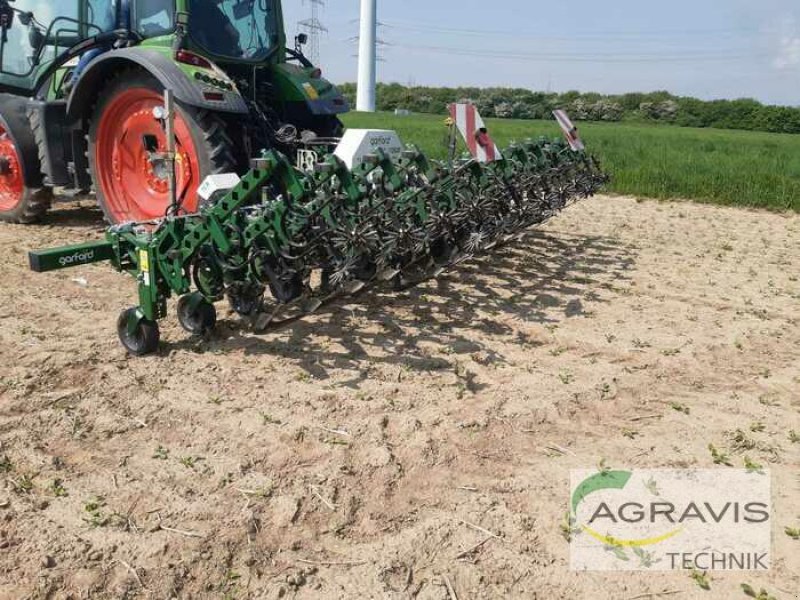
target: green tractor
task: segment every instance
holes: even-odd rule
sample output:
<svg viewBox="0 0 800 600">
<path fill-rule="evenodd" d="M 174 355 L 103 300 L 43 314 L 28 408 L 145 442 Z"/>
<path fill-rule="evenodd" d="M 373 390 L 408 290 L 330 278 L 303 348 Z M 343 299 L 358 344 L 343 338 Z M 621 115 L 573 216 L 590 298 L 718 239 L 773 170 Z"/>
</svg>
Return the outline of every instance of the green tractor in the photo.
<svg viewBox="0 0 800 600">
<path fill-rule="evenodd" d="M 287 48 L 280 0 L 56 0 L 50 4 L 39 0 L 0 0 L 0 220 L 21 223 L 37 222 L 50 207 L 55 187 L 67 194 L 94 191 L 103 214 L 111 224 L 158 219 L 168 214 L 194 214 L 199 208 L 198 186 L 211 174 L 247 172 L 248 160 L 267 147 L 292 157 L 321 145 L 332 146 L 343 131 L 338 115 L 350 109 L 341 94 L 302 53 L 305 36 L 296 37 L 294 48 Z M 165 119 L 158 117 L 167 89 L 174 98 L 174 144 L 167 144 Z"/>
</svg>

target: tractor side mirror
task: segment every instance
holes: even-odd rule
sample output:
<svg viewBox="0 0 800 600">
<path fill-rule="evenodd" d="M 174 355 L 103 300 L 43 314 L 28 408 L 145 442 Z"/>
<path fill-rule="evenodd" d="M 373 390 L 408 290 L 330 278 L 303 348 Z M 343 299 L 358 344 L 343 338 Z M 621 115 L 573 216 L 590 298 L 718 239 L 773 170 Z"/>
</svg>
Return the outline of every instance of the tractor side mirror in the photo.
<svg viewBox="0 0 800 600">
<path fill-rule="evenodd" d="M 308 43 L 308 35 L 305 33 L 299 33 L 295 38 L 295 52 L 300 55 L 303 55 L 302 47 Z"/>
<path fill-rule="evenodd" d="M 12 27 L 15 11 L 9 4 L 9 0 L 0 1 L 0 26 L 5 34 L 6 31 Z"/>
</svg>

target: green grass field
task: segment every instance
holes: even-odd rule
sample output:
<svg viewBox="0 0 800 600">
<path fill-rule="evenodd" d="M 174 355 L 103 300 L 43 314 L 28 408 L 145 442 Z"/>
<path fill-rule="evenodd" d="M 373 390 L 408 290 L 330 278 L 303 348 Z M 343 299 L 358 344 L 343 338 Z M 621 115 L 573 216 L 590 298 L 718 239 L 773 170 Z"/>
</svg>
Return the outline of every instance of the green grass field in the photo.
<svg viewBox="0 0 800 600">
<path fill-rule="evenodd" d="M 591 152 L 596 154 L 614 177 L 609 191 L 623 194 L 666 199 L 676 198 L 691 199 L 721 204 L 800 211 L 800 136 L 737 131 L 638 125 L 585 123 L 579 127 Z M 418 115 L 399 117 L 389 114 L 350 113 L 343 118 L 348 127 L 396 129 L 405 143 L 416 143 L 433 158 L 442 158 L 446 155 L 444 116 Z M 488 120 L 487 124 L 501 148 L 511 141 L 542 135 L 560 135 L 555 122 L 540 121 Z"/>
</svg>

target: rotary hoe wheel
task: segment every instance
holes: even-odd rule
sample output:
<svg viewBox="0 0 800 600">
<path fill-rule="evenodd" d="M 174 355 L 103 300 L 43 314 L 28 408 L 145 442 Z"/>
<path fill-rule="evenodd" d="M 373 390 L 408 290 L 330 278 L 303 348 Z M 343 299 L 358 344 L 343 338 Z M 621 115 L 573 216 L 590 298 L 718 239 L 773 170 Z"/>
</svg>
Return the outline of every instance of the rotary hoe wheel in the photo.
<svg viewBox="0 0 800 600">
<path fill-rule="evenodd" d="M 147 73 L 128 70 L 115 77 L 104 89 L 96 106 L 89 133 L 89 161 L 98 200 L 107 220 L 113 224 L 131 221 L 145 221 L 164 217 L 170 206 L 167 163 L 158 156 L 166 151 L 166 136 L 161 122 L 154 117 L 153 110 L 163 104 L 163 86 Z M 197 190 L 205 177 L 212 174 L 235 171 L 234 143 L 226 133 L 224 122 L 213 113 L 179 105 L 175 117 L 176 157 L 176 195 L 183 214 L 196 212 L 199 204 Z"/>
</svg>

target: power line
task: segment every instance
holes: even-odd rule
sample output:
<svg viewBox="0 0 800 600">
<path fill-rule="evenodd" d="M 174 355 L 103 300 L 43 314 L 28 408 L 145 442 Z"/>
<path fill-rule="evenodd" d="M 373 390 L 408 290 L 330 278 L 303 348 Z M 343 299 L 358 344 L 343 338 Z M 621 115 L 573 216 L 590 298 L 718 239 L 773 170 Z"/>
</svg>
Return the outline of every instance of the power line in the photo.
<svg viewBox="0 0 800 600">
<path fill-rule="evenodd" d="M 386 63 L 387 60 L 382 52 L 382 50 L 395 45 L 381 38 L 377 37 L 375 39 L 375 61 L 378 63 Z M 361 35 L 360 34 L 349 37 L 345 40 L 342 40 L 360 47 L 360 43 Z M 376 18 L 375 24 L 376 30 L 376 37 L 378 31 L 387 25 Z M 352 24 L 360 24 L 360 19 L 352 19 L 347 23 Z M 351 54 L 351 57 L 358 58 L 360 54 Z"/>
<path fill-rule="evenodd" d="M 493 58 L 519 60 L 536 62 L 541 61 L 585 63 L 688 63 L 737 61 L 769 56 L 769 53 L 745 54 L 717 53 L 690 53 L 667 55 L 656 54 L 632 56 L 621 54 L 600 53 L 584 54 L 552 53 L 523 53 L 510 51 L 434 46 L 395 44 L 394 47 L 410 51 L 482 58 Z"/>
<path fill-rule="evenodd" d="M 417 22 L 411 23 L 405 23 L 401 21 L 385 22 L 386 27 L 423 33 L 431 32 L 486 37 L 500 37 L 529 40 L 573 41 L 582 39 L 591 40 L 606 40 L 619 41 L 619 37 L 626 37 L 652 39 L 656 37 L 691 37 L 696 36 L 705 38 L 717 36 L 736 36 L 749 33 L 758 33 L 762 30 L 746 28 L 680 30 L 660 30 L 652 31 L 640 30 L 592 32 L 588 33 L 578 32 L 573 32 L 565 36 L 552 36 L 547 34 L 529 33 L 522 33 L 518 31 L 457 28 L 421 24 Z"/>
<path fill-rule="evenodd" d="M 641 51 L 598 52 L 586 50 L 577 53 L 561 52 L 540 52 L 530 53 L 499 49 L 487 49 L 471 47 L 437 46 L 429 45 L 393 43 L 377 39 L 376 44 L 387 49 L 395 48 L 405 50 L 437 54 L 483 58 L 511 59 L 535 62 L 542 61 L 585 63 L 691 63 L 743 61 L 773 56 L 769 52 L 744 53 L 738 48 L 719 49 L 713 52 L 703 49 L 675 52 L 669 49 L 663 52 Z M 360 39 L 356 36 L 338 42 L 352 43 Z"/>
<path fill-rule="evenodd" d="M 310 18 L 297 22 L 298 29 L 308 34 L 309 38 L 308 48 L 305 53 L 309 60 L 315 65 L 319 64 L 320 56 L 320 34 L 329 32 L 327 27 L 323 25 L 319 18 L 319 14 L 320 10 L 325 4 L 324 0 L 308 0 L 310 7 Z"/>
<path fill-rule="evenodd" d="M 540 61 L 588 63 L 692 63 L 736 61 L 772 57 L 769 52 L 749 53 L 742 53 L 735 50 L 714 53 L 701 51 L 691 51 L 679 53 L 646 53 L 636 52 L 634 56 L 629 53 L 611 53 L 593 52 L 573 53 L 551 52 L 529 53 L 511 51 L 457 47 L 400 44 L 377 40 L 376 44 L 383 47 L 436 54 L 482 58 L 490 58 L 519 60 L 535 62 Z M 353 43 L 358 37 L 339 40 L 339 43 Z"/>
</svg>

